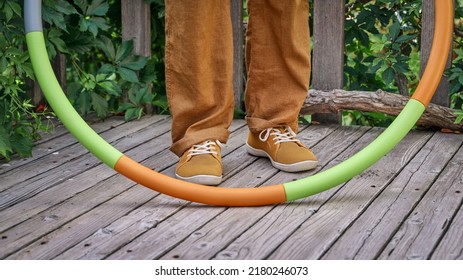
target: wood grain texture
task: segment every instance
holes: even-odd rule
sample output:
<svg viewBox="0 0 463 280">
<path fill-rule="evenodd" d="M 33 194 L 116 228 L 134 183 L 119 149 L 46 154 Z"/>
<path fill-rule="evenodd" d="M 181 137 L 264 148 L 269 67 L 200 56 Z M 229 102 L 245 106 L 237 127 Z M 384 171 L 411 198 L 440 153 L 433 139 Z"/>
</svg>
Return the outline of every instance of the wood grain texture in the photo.
<svg viewBox="0 0 463 280">
<path fill-rule="evenodd" d="M 121 3 L 122 31 L 122 40 L 133 40 L 134 44 L 134 54 L 149 57 L 151 56 L 151 12 L 149 3 L 143 0 L 122 0 Z"/>
<path fill-rule="evenodd" d="M 427 140 L 429 136 L 428 134 L 412 133 L 403 140 L 395 149 L 366 171 L 349 181 L 324 204 L 320 208 L 317 212 L 301 224 L 294 233 L 290 236 L 270 255 L 269 259 L 319 259 L 343 233 L 362 213 L 366 207 L 368 207 L 385 186 L 391 182 L 397 172 L 401 170 Z"/>
<path fill-rule="evenodd" d="M 436 260 L 463 260 L 463 236 L 462 232 L 463 226 L 463 203 L 454 219 L 452 220 L 448 229 L 444 236 L 435 250 L 432 254 L 431 259 Z M 463 192 L 463 188 L 455 192 L 456 195 L 461 195 Z"/>
<path fill-rule="evenodd" d="M 244 91 L 244 38 L 243 15 L 243 0 L 231 0 L 231 13 L 233 33 L 233 45 L 234 49 L 233 68 L 233 77 L 234 99 L 234 105 L 236 109 L 243 109 L 243 102 L 242 98 Z"/>
<path fill-rule="evenodd" d="M 345 15 L 345 0 L 337 0 L 323 1 L 319 0 L 314 2 L 313 29 L 313 44 L 312 67 L 312 88 L 319 90 L 323 90 L 342 89 L 344 77 L 344 50 L 345 46 L 344 37 Z M 341 123 L 341 118 L 340 114 L 324 114 L 313 116 L 314 120 L 327 123 Z"/>
<path fill-rule="evenodd" d="M 461 259 L 462 241 L 463 138 L 459 135 L 423 131 L 412 133 L 394 150 L 370 169 L 341 186 L 311 197 L 288 203 L 261 207 L 230 208 L 205 206 L 172 198 L 142 187 L 98 163 L 83 170 L 84 163 L 92 163 L 93 156 L 85 154 L 73 158 L 67 166 L 72 175 L 47 186 L 45 181 L 32 187 L 48 186 L 28 196 L 23 192 L 27 184 L 19 185 L 21 190 L 15 190 L 16 185 L 10 189 L 18 198 L 10 197 L 11 206 L 0 210 L 0 258 L 5 259 L 337 259 L 373 259 L 377 258 L 410 259 L 428 258 L 439 259 Z M 221 187 L 253 187 L 257 185 L 277 184 L 308 176 L 313 172 L 291 173 L 279 172 L 272 167 L 267 159 L 260 159 L 248 155 L 243 145 L 247 134 L 245 120 L 233 121 L 231 138 L 224 149 L 224 182 Z M 164 118 L 150 126 L 148 122 L 137 129 L 126 129 L 136 123 L 120 124 L 111 129 L 113 142 L 128 155 L 148 167 L 173 177 L 177 157 L 168 150 L 170 143 L 170 118 Z M 341 162 L 377 137 L 382 130 L 377 128 L 315 125 L 301 129 L 300 139 L 309 145 L 320 158 L 320 166 L 316 172 Z M 68 154 L 67 149 L 74 150 L 76 143 L 71 141 L 68 147 L 60 138 L 72 140 L 69 136 L 61 135 L 44 142 L 61 144 L 60 154 Z M 33 163 L 40 169 L 39 163 L 48 161 L 45 154 Z M 57 175 L 43 170 L 43 181 Z M 2 177 L 24 169 L 19 167 L 5 172 Z M 34 171 L 24 167 L 25 174 Z M 58 166 L 49 170 L 60 170 Z"/>
<path fill-rule="evenodd" d="M 74 144 L 64 152 L 55 152 L 43 158 L 41 166 L 34 166 L 22 167 L 20 171 L 14 171 L 4 178 L 4 186 L 8 186 L 11 190 L 2 192 L 2 196 L 0 202 L 0 209 L 4 208 L 31 197 L 40 192 L 45 190 L 62 181 L 67 180 L 73 176 L 98 165 L 101 164 L 99 160 L 91 154 L 80 144 Z M 149 128 L 150 123 L 148 118 L 140 122 L 125 126 L 118 127 L 101 134 L 106 140 L 120 150 L 124 151 L 133 140 L 124 136 L 124 133 L 133 133 L 137 131 L 144 132 L 148 138 L 152 132 Z M 28 171 L 24 177 L 18 177 L 16 172 L 23 172 Z M 169 130 L 171 126 L 165 125 L 165 131 Z M 142 137 L 137 139 L 143 139 Z"/>
<path fill-rule="evenodd" d="M 395 116 L 399 114 L 410 99 L 401 95 L 390 93 L 380 90 L 375 92 L 361 91 L 354 91 L 334 90 L 328 91 L 314 90 L 310 90 L 306 99 L 301 109 L 301 113 L 331 113 L 339 112 L 343 110 L 355 110 L 365 112 L 377 112 Z M 424 127 L 443 128 L 458 131 L 463 131 L 463 123 L 455 124 L 455 120 L 457 119 L 456 110 L 434 104 L 429 105 L 417 124 Z"/>
<path fill-rule="evenodd" d="M 304 221 L 315 212 L 320 202 L 330 197 L 335 190 L 331 190 L 318 195 L 275 207 L 270 212 L 263 216 L 251 227 L 238 236 L 237 240 L 232 240 L 229 245 L 215 254 L 214 259 L 264 259 L 269 255 Z M 329 138 L 323 140 L 313 147 L 314 152 L 323 160 L 315 171 L 292 174 L 283 172 L 279 172 L 268 181 L 267 184 L 273 184 L 277 182 L 287 181 L 302 178 L 332 166 L 331 162 L 337 158 L 343 151 L 351 149 L 352 143 L 358 143 L 360 139 L 369 129 L 361 128 L 344 128 L 335 130 L 333 133 L 329 134 Z"/>
<path fill-rule="evenodd" d="M 342 235 L 324 255 L 322 259 L 375 259 L 382 251 L 384 244 L 388 242 L 401 225 L 403 220 L 411 213 L 416 205 L 432 185 L 462 143 L 463 139 L 450 134 L 436 133 L 411 161 L 385 189 L 365 211 Z"/>
<path fill-rule="evenodd" d="M 385 247 L 383 251 L 379 256 L 379 259 L 410 259 L 414 260 L 429 259 L 433 251 L 442 237 L 447 231 L 455 216 L 461 208 L 462 196 L 456 192 L 461 191 L 463 184 L 463 171 L 461 167 L 463 164 L 463 150 L 461 147 L 441 174 L 418 204 L 404 221 L 401 226 Z"/>
<path fill-rule="evenodd" d="M 41 133 L 42 135 L 41 139 L 34 143 L 33 152 L 32 156 L 27 158 L 14 158 L 8 162 L 0 160 L 0 175 L 7 172 L 11 172 L 14 169 L 19 168 L 34 161 L 38 162 L 42 157 L 64 149 L 71 144 L 77 143 L 76 138 L 70 134 L 68 130 L 62 125 L 58 124 L 48 133 Z M 112 118 L 104 122 L 99 122 L 91 126 L 97 133 L 101 133 L 125 123 L 125 121 L 121 118 Z"/>
<path fill-rule="evenodd" d="M 170 251 L 160 258 L 162 259 L 211 259 L 223 248 L 241 234 L 247 229 L 252 226 L 275 206 L 264 206 L 266 207 L 248 208 L 232 208 L 228 209 L 203 226 L 200 230 L 196 231 Z M 229 180 L 248 186 L 265 185 L 274 184 L 267 181 L 272 178 L 280 172 L 271 167 L 267 159 L 259 159 L 250 166 Z M 301 131 L 300 136 L 302 140 L 307 136 L 313 136 L 310 140 L 306 138 L 305 143 L 310 146 L 315 146 L 321 143 L 326 136 L 332 133 L 332 130 L 328 130 L 324 127 L 317 127 L 315 126 Z M 328 152 L 319 156 L 326 157 L 330 157 Z M 296 177 L 301 174 L 297 174 Z"/>
</svg>

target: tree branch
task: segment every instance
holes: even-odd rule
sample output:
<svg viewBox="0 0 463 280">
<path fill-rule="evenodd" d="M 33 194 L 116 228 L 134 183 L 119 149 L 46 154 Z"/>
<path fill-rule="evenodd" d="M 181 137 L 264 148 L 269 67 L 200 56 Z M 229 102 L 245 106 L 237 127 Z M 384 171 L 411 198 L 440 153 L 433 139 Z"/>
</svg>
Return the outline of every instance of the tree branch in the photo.
<svg viewBox="0 0 463 280">
<path fill-rule="evenodd" d="M 310 90 L 301 111 L 302 114 L 329 113 L 337 113 L 343 110 L 356 110 L 364 112 L 377 112 L 395 116 L 399 114 L 410 98 L 395 94 L 390 93 L 380 90 L 375 92 L 359 91 L 352 91 L 336 90 L 328 91 Z M 443 128 L 458 131 L 463 131 L 463 123 L 457 124 L 454 123 L 457 117 L 452 109 L 434 104 L 430 104 L 423 115 L 418 122 L 418 126 Z"/>
</svg>

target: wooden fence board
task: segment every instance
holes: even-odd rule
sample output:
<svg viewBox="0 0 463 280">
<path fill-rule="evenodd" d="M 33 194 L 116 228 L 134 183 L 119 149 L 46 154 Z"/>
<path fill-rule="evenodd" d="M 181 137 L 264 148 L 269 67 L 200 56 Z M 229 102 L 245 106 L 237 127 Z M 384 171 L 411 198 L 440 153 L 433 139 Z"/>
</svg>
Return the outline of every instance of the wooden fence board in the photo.
<svg viewBox="0 0 463 280">
<path fill-rule="evenodd" d="M 342 89 L 344 81 L 344 52 L 345 44 L 344 37 L 345 15 L 345 0 L 335 0 L 323 1 L 319 0 L 314 2 L 313 29 L 313 45 L 312 68 L 312 88 L 319 90 L 323 90 Z M 319 115 L 313 115 L 313 120 L 329 123 L 341 123 L 341 118 L 340 114 L 321 114 Z"/>
<path fill-rule="evenodd" d="M 243 109 L 242 102 L 242 97 L 244 90 L 244 39 L 243 16 L 243 0 L 231 0 L 231 12 L 233 31 L 234 57 L 233 61 L 234 65 L 233 76 L 234 98 L 234 107 L 237 109 Z"/>
<path fill-rule="evenodd" d="M 122 0 L 121 3 L 122 29 L 122 40 L 133 40 L 134 44 L 134 54 L 149 57 L 151 56 L 151 12 L 149 3 L 143 0 Z"/>
</svg>

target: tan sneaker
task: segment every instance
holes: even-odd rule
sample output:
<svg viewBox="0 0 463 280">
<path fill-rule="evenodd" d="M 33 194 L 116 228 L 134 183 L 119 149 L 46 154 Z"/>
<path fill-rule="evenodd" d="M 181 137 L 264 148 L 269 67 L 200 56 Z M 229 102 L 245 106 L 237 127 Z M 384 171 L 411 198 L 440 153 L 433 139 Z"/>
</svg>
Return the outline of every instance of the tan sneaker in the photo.
<svg viewBox="0 0 463 280">
<path fill-rule="evenodd" d="M 249 133 L 246 145 L 248 153 L 255 156 L 266 157 L 270 159 L 273 166 L 278 169 L 288 172 L 296 172 L 314 169 L 318 163 L 316 156 L 296 138 L 296 135 L 288 125 L 284 127 L 272 128 L 264 130 L 259 133 Z"/>
<path fill-rule="evenodd" d="M 221 183 L 222 179 L 222 175 L 221 146 L 221 142 L 208 140 L 193 146 L 182 155 L 176 168 L 176 177 L 182 180 L 194 183 L 206 185 L 217 185 Z"/>
</svg>

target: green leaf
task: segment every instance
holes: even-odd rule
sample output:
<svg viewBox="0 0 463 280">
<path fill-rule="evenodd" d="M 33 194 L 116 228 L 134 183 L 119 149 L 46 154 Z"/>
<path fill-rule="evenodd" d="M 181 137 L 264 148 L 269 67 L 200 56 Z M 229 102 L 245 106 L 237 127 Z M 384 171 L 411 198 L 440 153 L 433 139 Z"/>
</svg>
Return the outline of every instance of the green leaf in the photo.
<svg viewBox="0 0 463 280">
<path fill-rule="evenodd" d="M 114 45 L 111 39 L 105 36 L 101 36 L 97 42 L 97 46 L 103 50 L 103 51 L 110 60 L 115 61 L 116 59 L 116 54 L 115 50 Z M 116 70 L 113 70 L 110 72 L 114 72 Z"/>
<path fill-rule="evenodd" d="M 91 95 L 92 99 L 92 104 L 93 108 L 97 114 L 97 115 L 99 118 L 103 118 L 107 116 L 108 112 L 108 104 L 106 100 L 101 96 L 95 93 L 94 93 Z"/>
<path fill-rule="evenodd" d="M 125 121 L 127 121 L 127 122 L 131 120 L 134 116 L 136 114 L 137 108 L 130 108 L 125 112 L 124 117 Z"/>
<path fill-rule="evenodd" d="M 386 85 L 387 85 L 393 82 L 394 81 L 395 73 L 394 69 L 390 67 L 389 67 L 383 72 L 382 77 Z"/>
<path fill-rule="evenodd" d="M 75 4 L 85 13 L 85 12 L 87 9 L 88 5 L 87 0 L 74 0 Z"/>
<path fill-rule="evenodd" d="M 91 93 L 87 91 L 82 91 L 79 95 L 77 99 L 77 102 L 79 106 L 78 108 L 80 113 L 83 115 L 89 114 L 87 113 L 90 112 L 91 106 Z"/>
<path fill-rule="evenodd" d="M 456 119 L 454 123 L 456 124 L 460 124 L 463 120 L 463 114 L 461 115 L 459 115 Z"/>
<path fill-rule="evenodd" d="M 126 81 L 135 83 L 138 82 L 138 78 L 136 72 L 133 72 L 135 71 L 123 67 L 119 67 L 118 69 L 118 73 L 119 73 L 122 79 Z"/>
<path fill-rule="evenodd" d="M 62 13 L 61 13 L 57 11 L 51 7 L 45 5 L 42 9 L 42 16 L 44 21 L 51 24 L 55 25 L 58 28 L 62 30 L 67 31 L 66 23 Z"/>
<path fill-rule="evenodd" d="M 67 1 L 61 0 L 55 0 L 55 6 L 54 6 L 57 11 L 66 15 L 76 14 L 78 13 L 74 6 Z"/>
<path fill-rule="evenodd" d="M 137 108 L 131 103 L 124 103 L 120 105 L 117 111 L 120 112 L 124 112 L 131 108 Z"/>
<path fill-rule="evenodd" d="M 99 82 L 98 85 L 102 88 L 109 94 L 117 96 L 119 96 L 121 93 L 122 92 L 119 86 L 113 81 L 109 80 L 104 80 L 106 81 Z"/>
<path fill-rule="evenodd" d="M 86 15 L 91 16 L 102 16 L 106 15 L 107 11 L 108 11 L 109 7 L 108 1 L 102 0 L 93 0 L 91 4 L 87 7 L 86 14 Z"/>
<path fill-rule="evenodd" d="M 8 62 L 6 57 L 4 56 L 3 55 L 0 59 L 0 74 L 4 72 L 8 66 Z"/>
<path fill-rule="evenodd" d="M 399 37 L 394 41 L 397 43 L 404 43 L 409 41 L 415 38 L 415 35 L 403 35 Z"/>
<path fill-rule="evenodd" d="M 132 54 L 133 48 L 133 41 L 131 40 L 129 41 L 123 41 L 121 45 L 117 48 L 117 51 L 115 57 L 115 62 L 119 63 L 120 62 L 125 59 Z"/>
<path fill-rule="evenodd" d="M 50 28 L 49 32 L 47 37 L 49 41 L 53 43 L 53 44 L 60 52 L 65 53 L 69 53 L 67 47 L 65 43 L 60 37 L 62 35 L 61 31 L 56 28 Z"/>
<path fill-rule="evenodd" d="M 382 66 L 382 64 L 383 63 L 379 62 L 375 65 L 370 67 L 367 73 L 375 74 Z"/>
<path fill-rule="evenodd" d="M 21 7 L 19 4 L 14 1 L 7 1 L 7 4 L 12 11 L 18 16 L 20 17 L 22 16 Z"/>
<path fill-rule="evenodd" d="M 138 57 L 128 57 L 131 59 L 126 59 L 119 64 L 122 66 L 122 67 L 137 71 L 138 70 L 140 70 L 146 65 L 148 58 L 140 56 L 136 56 Z"/>
<path fill-rule="evenodd" d="M 396 21 L 391 25 L 389 34 L 392 41 L 395 41 L 399 35 L 400 34 L 401 28 L 400 23 Z"/>
<path fill-rule="evenodd" d="M 0 126 L 0 155 L 4 156 L 8 161 L 10 158 L 10 154 L 13 152 L 11 143 L 9 137 L 9 135 L 5 128 L 2 126 Z"/>
<path fill-rule="evenodd" d="M 3 11 L 5 14 L 6 22 L 8 23 L 13 17 L 14 12 L 13 11 L 11 7 L 9 5 L 5 5 L 3 9 Z"/>
<path fill-rule="evenodd" d="M 17 132 L 12 135 L 11 140 L 13 150 L 21 157 L 30 157 L 32 154 L 32 149 L 33 145 L 32 140 L 32 136 L 28 132 L 27 136 L 26 133 Z"/>
</svg>

